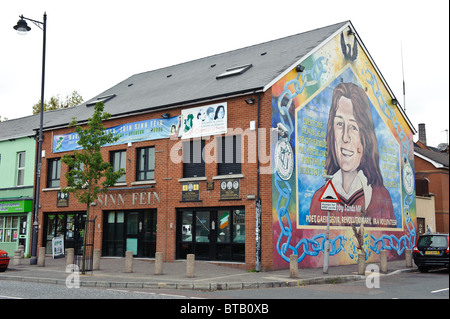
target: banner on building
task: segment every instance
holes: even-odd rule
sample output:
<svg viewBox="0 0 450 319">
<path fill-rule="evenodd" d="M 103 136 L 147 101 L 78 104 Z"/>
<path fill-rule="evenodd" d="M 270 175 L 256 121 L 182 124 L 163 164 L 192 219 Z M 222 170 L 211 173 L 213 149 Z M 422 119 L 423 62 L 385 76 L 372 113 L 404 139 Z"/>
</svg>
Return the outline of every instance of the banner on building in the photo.
<svg viewBox="0 0 450 319">
<path fill-rule="evenodd" d="M 136 122 L 128 123 L 105 129 L 105 133 L 111 133 L 119 138 L 115 143 L 104 145 L 107 146 L 116 145 L 134 142 L 170 138 L 170 136 L 177 136 L 179 125 L 179 117 L 175 116 L 167 119 L 153 119 Z M 63 152 L 77 150 L 82 148 L 78 144 L 79 137 L 77 133 L 73 132 L 68 134 L 56 135 L 53 138 L 53 153 Z"/>
<path fill-rule="evenodd" d="M 198 137 L 222 134 L 227 132 L 227 102 L 182 110 L 182 120 L 180 132 L 181 139 L 197 138 Z"/>
</svg>

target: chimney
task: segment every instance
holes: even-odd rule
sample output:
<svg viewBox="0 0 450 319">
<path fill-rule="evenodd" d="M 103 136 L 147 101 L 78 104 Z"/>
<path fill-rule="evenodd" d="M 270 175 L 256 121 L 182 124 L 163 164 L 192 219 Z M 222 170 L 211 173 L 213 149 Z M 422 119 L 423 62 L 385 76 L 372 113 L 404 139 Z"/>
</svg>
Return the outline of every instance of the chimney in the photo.
<svg viewBox="0 0 450 319">
<path fill-rule="evenodd" d="M 420 141 L 425 145 L 427 145 L 426 134 L 425 124 L 424 123 L 420 123 L 422 124 L 419 124 L 419 141 Z"/>
</svg>

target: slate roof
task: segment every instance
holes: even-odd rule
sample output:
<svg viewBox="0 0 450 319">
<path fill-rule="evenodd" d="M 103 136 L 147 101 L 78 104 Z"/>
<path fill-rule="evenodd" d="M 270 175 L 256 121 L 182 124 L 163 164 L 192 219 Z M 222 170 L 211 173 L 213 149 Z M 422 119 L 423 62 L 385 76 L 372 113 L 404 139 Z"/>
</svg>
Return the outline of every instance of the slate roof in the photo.
<svg viewBox="0 0 450 319">
<path fill-rule="evenodd" d="M 433 162 L 433 166 L 435 162 L 439 165 L 438 166 L 442 165 L 441 169 L 442 168 L 449 168 L 449 156 L 447 153 L 443 152 L 438 152 L 431 150 L 424 149 L 416 145 L 415 143 L 414 148 L 414 152 L 418 155 L 426 158 L 426 160 Z"/>
<path fill-rule="evenodd" d="M 234 95 L 261 91 L 274 80 L 309 54 L 315 48 L 346 26 L 351 24 L 349 20 L 340 23 L 283 38 L 235 50 L 147 72 L 136 74 L 128 78 L 84 103 L 74 107 L 44 113 L 44 128 L 49 129 L 67 125 L 74 116 L 80 122 L 85 122 L 93 113 L 93 107 L 86 106 L 102 97 L 116 95 L 111 99 L 105 102 L 105 111 L 109 112 L 113 117 L 145 111 L 149 111 L 216 99 Z M 8 139 L 12 136 L 31 134 L 33 129 L 39 129 L 39 116 L 36 115 L 0 123 L 0 140 Z M 217 79 L 226 69 L 251 64 L 250 68 L 242 74 Z"/>
</svg>

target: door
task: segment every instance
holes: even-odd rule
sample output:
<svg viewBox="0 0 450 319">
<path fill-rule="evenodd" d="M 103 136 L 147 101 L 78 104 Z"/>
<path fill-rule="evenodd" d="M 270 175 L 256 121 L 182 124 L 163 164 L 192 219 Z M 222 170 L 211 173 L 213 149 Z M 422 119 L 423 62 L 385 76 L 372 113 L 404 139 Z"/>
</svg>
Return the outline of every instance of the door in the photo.
<svg viewBox="0 0 450 319">
<path fill-rule="evenodd" d="M 180 210 L 177 215 L 177 236 L 176 259 L 185 259 L 188 254 L 195 254 L 196 259 L 203 260 L 245 261 L 245 209 L 242 207 L 226 209 L 219 208 L 217 209 L 199 210 Z"/>
<path fill-rule="evenodd" d="M 125 251 L 132 251 L 134 256 L 138 256 L 138 244 L 139 234 L 142 229 L 142 222 L 140 219 L 140 214 L 137 212 L 131 212 L 127 214 L 127 216 L 126 237 L 125 247 L 126 247 Z"/>
<path fill-rule="evenodd" d="M 106 256 L 124 256 L 126 251 L 132 251 L 134 256 L 139 257 L 154 257 L 156 248 L 156 239 L 157 217 L 156 210 L 147 210 L 149 211 L 114 212 L 114 211 L 105 213 L 105 227 L 103 241 L 103 254 Z"/>
</svg>

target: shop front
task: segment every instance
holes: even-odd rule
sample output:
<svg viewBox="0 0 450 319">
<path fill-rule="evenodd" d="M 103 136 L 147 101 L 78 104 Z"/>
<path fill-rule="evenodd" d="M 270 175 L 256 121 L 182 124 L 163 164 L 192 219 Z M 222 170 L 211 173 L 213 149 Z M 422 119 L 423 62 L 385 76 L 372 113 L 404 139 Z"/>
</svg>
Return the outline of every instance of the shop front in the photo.
<svg viewBox="0 0 450 319">
<path fill-rule="evenodd" d="M 23 245 L 25 250 L 25 254 L 27 254 L 29 250 L 29 226 L 31 224 L 33 200 L 16 200 L 0 199 L 0 248 L 8 252 L 8 254 L 13 256 L 15 250 L 17 250 L 19 245 Z"/>
<path fill-rule="evenodd" d="M 154 258 L 156 250 L 157 212 L 155 208 L 150 210 L 137 210 L 126 211 L 122 210 L 114 211 L 105 211 L 103 214 L 104 219 L 103 223 L 104 227 L 103 236 L 103 256 L 113 256 L 124 257 L 126 251 L 132 251 L 135 257 L 145 257 Z"/>
<path fill-rule="evenodd" d="M 217 208 L 178 209 L 177 216 L 177 236 L 176 259 L 185 259 L 188 254 L 195 254 L 197 260 L 205 260 L 245 262 L 245 207 L 215 207 Z"/>
<path fill-rule="evenodd" d="M 44 236 L 44 245 L 46 248 L 46 254 L 52 254 L 52 242 L 53 238 L 61 237 L 63 240 L 65 249 L 70 248 L 76 249 L 75 253 L 79 255 L 83 253 L 81 249 L 84 237 L 84 233 L 86 216 L 86 212 L 59 212 L 57 213 L 48 213 L 44 214 L 44 227 L 45 231 Z"/>
</svg>

